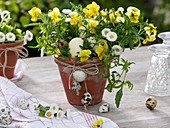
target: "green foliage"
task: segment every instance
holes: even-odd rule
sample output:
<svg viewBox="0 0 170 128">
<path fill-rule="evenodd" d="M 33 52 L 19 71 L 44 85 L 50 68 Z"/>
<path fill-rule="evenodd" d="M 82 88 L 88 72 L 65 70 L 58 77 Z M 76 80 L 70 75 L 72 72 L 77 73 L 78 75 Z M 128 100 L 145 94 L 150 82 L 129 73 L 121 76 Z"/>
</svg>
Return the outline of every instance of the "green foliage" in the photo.
<svg viewBox="0 0 170 128">
<path fill-rule="evenodd" d="M 85 6 L 93 1 L 94 0 L 87 0 L 89 1 L 81 0 L 68 0 L 67 2 L 62 0 L 0 0 L 0 7 L 2 10 L 6 10 L 10 11 L 12 15 L 12 19 L 11 24 L 13 25 L 17 25 L 17 27 L 21 28 L 22 31 L 25 31 L 27 29 L 31 30 L 32 33 L 37 36 L 38 32 L 36 27 L 31 27 L 25 28 L 24 25 L 25 25 L 29 22 L 30 18 L 28 12 L 31 8 L 35 6 L 41 8 L 42 12 L 46 12 L 50 9 L 57 7 L 61 10 L 65 8 L 71 8 L 70 2 L 74 3 L 75 5 L 80 4 L 82 4 L 82 6 Z M 167 25 L 164 23 L 165 19 L 165 14 L 168 14 L 170 9 L 168 11 L 168 8 L 169 0 L 163 0 L 162 3 L 157 4 L 155 7 L 153 6 L 155 2 L 156 1 L 146 1 L 140 0 L 136 1 L 128 0 L 113 0 L 115 1 L 109 0 L 96 0 L 96 1 L 101 7 L 101 9 L 107 8 L 109 9 L 114 8 L 116 9 L 121 6 L 125 8 L 127 8 L 129 6 L 134 6 L 138 8 L 143 11 L 144 11 L 145 17 L 150 19 L 153 18 L 152 22 L 153 21 L 158 27 L 159 32 L 164 31 L 170 30 L 170 26 L 168 23 Z M 29 56 L 39 56 L 39 54 L 37 51 L 37 49 L 31 49 L 28 47 L 27 47 L 29 51 Z M 36 40 L 34 39 L 33 41 L 29 42 L 28 43 L 29 46 L 36 46 L 37 44 Z M 167 8 L 167 12 L 160 11 L 165 8 Z M 154 8 L 154 15 L 151 14 L 153 14 L 152 12 Z"/>
</svg>

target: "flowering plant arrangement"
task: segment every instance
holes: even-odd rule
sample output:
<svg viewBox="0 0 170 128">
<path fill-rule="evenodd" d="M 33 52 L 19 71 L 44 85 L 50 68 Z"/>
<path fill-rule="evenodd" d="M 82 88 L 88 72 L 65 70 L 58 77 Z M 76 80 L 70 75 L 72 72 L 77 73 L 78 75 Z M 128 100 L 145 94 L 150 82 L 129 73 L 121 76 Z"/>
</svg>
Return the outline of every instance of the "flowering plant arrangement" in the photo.
<svg viewBox="0 0 170 128">
<path fill-rule="evenodd" d="M 131 89 L 133 88 L 133 84 L 129 81 L 125 79 L 126 75 L 130 68 L 130 65 L 134 63 L 119 57 L 128 45 L 131 51 L 136 43 L 139 48 L 142 43 L 146 45 L 147 41 L 154 41 L 156 38 L 157 31 L 153 24 L 149 23 L 148 24 L 148 20 L 144 21 L 143 13 L 139 12 L 141 11 L 135 7 L 128 7 L 126 13 L 123 7 L 119 7 L 116 11 L 114 8 L 110 9 L 106 9 L 100 10 L 100 6 L 95 2 L 93 2 L 84 8 L 80 5 L 76 6 L 73 3 L 71 9 L 64 9 L 60 12 L 58 8 L 51 10 L 46 14 L 42 13 L 40 9 L 35 7 L 30 10 L 29 13 L 32 16 L 31 20 L 39 23 L 32 23 L 28 25 L 32 26 L 38 25 L 40 28 L 40 37 L 35 37 L 38 43 L 37 47 L 41 50 L 42 56 L 45 52 L 48 55 L 55 55 L 55 57 L 61 56 L 64 58 L 62 59 L 74 57 L 76 58 L 75 63 L 78 61 L 84 62 L 90 59 L 91 61 L 95 57 L 102 61 L 105 67 L 105 73 L 99 71 L 103 77 L 108 79 L 108 84 L 106 88 L 110 93 L 115 89 L 119 89 L 116 94 L 115 98 L 115 102 L 118 108 L 123 94 L 123 87 L 127 86 Z M 114 67 L 121 67 L 121 73 L 113 70 L 110 73 L 110 69 L 116 68 Z"/>
<path fill-rule="evenodd" d="M 36 111 L 38 111 L 39 114 L 37 114 L 41 117 L 50 118 L 54 118 L 55 117 L 57 119 L 62 119 L 63 117 L 67 117 L 65 118 L 70 119 L 71 118 L 70 113 L 70 109 L 67 109 L 65 113 L 62 108 L 60 108 L 57 104 L 53 103 L 49 106 L 43 106 L 40 104 L 34 106 Z"/>
<path fill-rule="evenodd" d="M 24 45 L 27 44 L 27 41 L 31 41 L 33 39 L 33 35 L 28 29 L 26 32 L 22 33 L 22 30 L 17 28 L 15 27 L 17 26 L 13 26 L 9 25 L 11 19 L 10 16 L 10 12 L 6 10 L 4 11 L 3 12 L 0 8 L 0 18 L 1 16 L 0 20 L 1 18 L 0 27 L 0 44 L 13 43 L 17 41 L 25 40 L 24 41 Z"/>
</svg>

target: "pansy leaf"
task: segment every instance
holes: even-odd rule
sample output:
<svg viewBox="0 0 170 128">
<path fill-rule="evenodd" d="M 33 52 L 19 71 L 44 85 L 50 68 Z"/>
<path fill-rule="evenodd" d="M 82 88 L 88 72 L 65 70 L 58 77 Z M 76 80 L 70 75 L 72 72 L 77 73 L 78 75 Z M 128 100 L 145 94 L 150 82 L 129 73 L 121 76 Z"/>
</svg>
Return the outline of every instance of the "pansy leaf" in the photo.
<svg viewBox="0 0 170 128">
<path fill-rule="evenodd" d="M 123 89 L 123 85 L 117 93 L 116 92 L 115 100 L 117 108 L 119 108 L 120 102 L 123 94 L 122 89 Z"/>
</svg>

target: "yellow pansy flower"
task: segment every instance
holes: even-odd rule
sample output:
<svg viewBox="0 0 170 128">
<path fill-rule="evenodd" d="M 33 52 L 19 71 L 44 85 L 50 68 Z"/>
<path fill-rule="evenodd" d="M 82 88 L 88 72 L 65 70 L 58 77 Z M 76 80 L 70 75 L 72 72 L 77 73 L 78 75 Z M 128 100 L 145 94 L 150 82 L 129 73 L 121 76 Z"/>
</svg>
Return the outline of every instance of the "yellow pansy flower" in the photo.
<svg viewBox="0 0 170 128">
<path fill-rule="evenodd" d="M 137 16 L 140 16 L 140 10 L 135 7 L 128 7 L 127 10 L 127 12 L 132 13 Z"/>
<path fill-rule="evenodd" d="M 139 22 L 139 18 L 131 17 L 129 17 L 131 22 L 134 23 L 138 23 Z"/>
<path fill-rule="evenodd" d="M 78 13 L 76 12 L 71 12 L 70 15 L 72 19 L 75 19 L 78 15 Z"/>
<path fill-rule="evenodd" d="M 78 55 L 79 58 L 80 56 L 80 61 L 82 62 L 87 61 L 90 56 L 91 52 L 90 50 L 82 50 Z"/>
<path fill-rule="evenodd" d="M 101 11 L 102 16 L 106 16 L 108 12 L 107 13 L 107 9 Z"/>
<path fill-rule="evenodd" d="M 53 11 L 49 12 L 48 15 L 49 16 L 52 18 L 54 24 L 55 23 L 56 23 L 60 21 L 60 18 L 58 17 L 60 13 L 58 8 L 54 8 Z"/>
<path fill-rule="evenodd" d="M 100 23 L 98 21 L 94 20 L 89 20 L 88 25 L 87 23 L 87 28 L 90 28 L 91 29 L 90 33 L 95 33 L 95 32 L 94 28 L 98 26 L 97 25 Z"/>
<path fill-rule="evenodd" d="M 145 44 L 149 41 L 151 41 L 151 42 L 155 40 L 156 40 L 156 35 L 153 35 L 149 36 L 149 38 L 147 38 L 141 43 Z"/>
<path fill-rule="evenodd" d="M 22 30 L 20 29 L 16 29 L 16 30 L 20 35 L 22 32 Z"/>
<path fill-rule="evenodd" d="M 93 15 L 95 15 L 99 14 L 99 12 L 100 6 L 95 3 L 97 2 L 92 2 L 92 4 L 87 5 L 87 8 L 91 11 L 89 12 Z"/>
<path fill-rule="evenodd" d="M 92 122 L 92 125 L 95 126 L 101 125 L 103 122 L 101 118 L 99 120 Z"/>
<path fill-rule="evenodd" d="M 55 55 L 56 58 L 58 58 L 60 54 L 60 50 L 57 48 Z"/>
<path fill-rule="evenodd" d="M 106 41 L 103 47 L 100 43 L 97 49 L 96 47 L 95 53 L 96 52 L 97 53 L 100 60 L 104 59 L 103 58 L 103 55 L 105 55 L 105 51 L 107 50 L 107 44 Z"/>
<path fill-rule="evenodd" d="M 70 21 L 71 26 L 72 25 L 76 25 L 78 22 L 78 27 L 80 27 L 85 24 L 82 22 L 82 16 L 79 16 L 74 18 Z"/>
<path fill-rule="evenodd" d="M 157 28 L 156 26 L 155 28 L 153 24 L 149 24 L 149 27 L 145 27 L 144 29 L 148 35 L 154 34 L 155 36 L 157 33 L 156 27 Z"/>
<path fill-rule="evenodd" d="M 85 24 L 82 22 L 82 16 L 78 16 L 76 19 L 78 23 L 78 27 L 80 27 Z"/>
<path fill-rule="evenodd" d="M 115 16 L 113 12 L 109 14 L 109 16 L 112 23 L 115 19 Z"/>
<path fill-rule="evenodd" d="M 89 19 L 90 19 L 90 18 L 92 15 L 90 11 L 90 9 L 89 11 L 86 7 L 85 9 L 83 9 L 84 14 L 85 12 L 85 17 Z"/>
<path fill-rule="evenodd" d="M 124 13 L 124 8 L 123 7 L 119 7 L 117 11 L 115 13 L 116 17 L 122 17 L 123 11 Z"/>
<path fill-rule="evenodd" d="M 77 23 L 78 22 L 74 19 L 73 18 L 70 22 L 71 25 L 76 25 Z"/>
<path fill-rule="evenodd" d="M 37 21 L 37 18 L 38 16 L 40 12 L 41 14 L 41 10 L 38 8 L 34 7 L 29 11 L 27 12 L 32 16 L 31 21 Z"/>
<path fill-rule="evenodd" d="M 129 18 L 132 23 L 138 23 L 139 22 L 140 10 L 135 7 L 128 7 L 127 10 L 127 12 L 125 13 Z"/>
</svg>

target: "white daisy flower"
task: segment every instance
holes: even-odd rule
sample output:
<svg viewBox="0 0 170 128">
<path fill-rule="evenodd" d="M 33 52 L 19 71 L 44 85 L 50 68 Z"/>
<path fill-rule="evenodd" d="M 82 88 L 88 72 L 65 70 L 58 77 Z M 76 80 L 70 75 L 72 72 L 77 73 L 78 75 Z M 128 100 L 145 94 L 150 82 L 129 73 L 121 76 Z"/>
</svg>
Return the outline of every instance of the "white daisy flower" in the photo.
<svg viewBox="0 0 170 128">
<path fill-rule="evenodd" d="M 24 44 L 22 45 L 26 45 L 27 43 L 27 36 L 25 34 L 24 39 Z"/>
<path fill-rule="evenodd" d="M 15 41 L 16 37 L 13 33 L 10 32 L 6 34 L 6 39 L 9 41 Z"/>
<path fill-rule="evenodd" d="M 44 55 L 44 53 L 45 47 L 43 47 L 42 46 L 41 51 L 40 57 L 42 58 Z"/>
<path fill-rule="evenodd" d="M 5 34 L 1 32 L 0 33 L 0 42 L 4 42 L 5 40 Z"/>
<path fill-rule="evenodd" d="M 101 34 L 105 37 L 107 37 L 107 34 L 112 31 L 108 28 L 104 28 L 101 33 L 103 33 Z"/>
<path fill-rule="evenodd" d="M 122 17 L 117 17 L 116 20 L 117 22 L 121 22 L 124 23 L 125 21 L 126 20 Z"/>
<path fill-rule="evenodd" d="M 123 51 L 122 47 L 118 45 L 115 45 L 111 48 L 115 50 L 114 51 L 115 55 L 121 55 Z"/>
<path fill-rule="evenodd" d="M 70 18 L 67 18 L 66 17 L 65 22 L 69 22 L 73 19 Z"/>
<path fill-rule="evenodd" d="M 67 119 L 71 119 L 70 110 L 71 109 L 67 109 L 66 111 L 66 115 Z"/>
<path fill-rule="evenodd" d="M 31 41 L 33 39 L 33 35 L 28 29 L 26 32 L 26 37 L 28 41 Z"/>
<path fill-rule="evenodd" d="M 64 112 L 60 110 L 57 112 L 57 119 L 62 119 L 64 115 Z"/>
<path fill-rule="evenodd" d="M 52 113 L 57 113 L 59 109 L 58 105 L 54 103 L 50 105 L 50 110 L 54 112 Z"/>
<path fill-rule="evenodd" d="M 71 12 L 71 10 L 69 9 L 64 9 L 61 11 L 65 14 L 70 14 Z"/>
<path fill-rule="evenodd" d="M 116 40 L 117 38 L 117 34 L 114 32 L 110 32 L 107 34 L 107 38 L 106 36 L 107 40 L 108 40 L 112 42 Z"/>
<path fill-rule="evenodd" d="M 53 118 L 54 116 L 53 112 L 50 110 L 48 110 L 47 112 L 46 110 L 45 117 L 49 118 Z"/>
<path fill-rule="evenodd" d="M 10 17 L 10 12 L 6 10 L 1 13 L 1 18 L 3 21 L 7 21 Z"/>
</svg>

